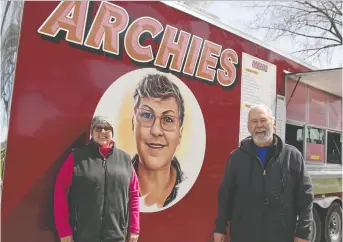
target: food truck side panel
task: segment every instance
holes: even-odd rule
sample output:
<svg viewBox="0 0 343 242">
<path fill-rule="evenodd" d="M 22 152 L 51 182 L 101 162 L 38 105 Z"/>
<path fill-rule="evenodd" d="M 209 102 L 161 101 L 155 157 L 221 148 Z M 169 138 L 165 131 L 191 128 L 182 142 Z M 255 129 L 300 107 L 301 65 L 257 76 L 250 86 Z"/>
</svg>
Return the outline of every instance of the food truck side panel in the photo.
<svg viewBox="0 0 343 242">
<path fill-rule="evenodd" d="M 37 32 L 40 27 L 57 6 L 59 2 L 25 2 L 11 112 L 5 166 L 4 187 L 2 197 L 2 238 L 4 242 L 23 241 L 31 242 L 42 241 L 57 241 L 53 215 L 53 191 L 55 178 L 59 168 L 71 149 L 85 142 L 89 136 L 89 125 L 99 102 L 106 90 L 119 78 L 129 72 L 143 68 L 156 68 L 152 63 L 137 63 L 129 57 L 123 44 L 125 31 L 121 35 L 119 45 L 120 55 L 108 54 L 66 41 L 64 30 L 53 38 Z M 241 60 L 243 52 L 277 65 L 276 93 L 284 96 L 283 70 L 296 71 L 303 71 L 308 69 L 293 61 L 234 34 L 159 2 L 115 2 L 115 6 L 120 6 L 128 13 L 130 20 L 128 27 L 136 19 L 147 16 L 159 21 L 164 28 L 168 25 L 219 45 L 224 49 L 228 48 L 234 50 L 238 56 L 237 72 L 236 79 L 229 88 L 225 88 L 216 81 L 209 81 L 193 76 L 172 72 L 176 76 L 191 90 L 201 110 L 205 126 L 206 136 L 205 151 L 201 169 L 194 184 L 189 191 L 179 202 L 163 211 L 141 214 L 141 242 L 163 241 L 168 242 L 181 241 L 206 241 L 212 233 L 216 211 L 217 189 L 221 180 L 226 161 L 231 151 L 237 147 L 239 133 Z M 144 37 L 143 44 L 152 46 L 155 56 L 161 43 L 163 32 L 154 41 L 149 35 Z M 90 13 L 87 17 L 86 32 L 90 27 L 100 3 L 96 2 L 88 7 Z M 188 149 L 198 149 L 190 144 Z"/>
</svg>

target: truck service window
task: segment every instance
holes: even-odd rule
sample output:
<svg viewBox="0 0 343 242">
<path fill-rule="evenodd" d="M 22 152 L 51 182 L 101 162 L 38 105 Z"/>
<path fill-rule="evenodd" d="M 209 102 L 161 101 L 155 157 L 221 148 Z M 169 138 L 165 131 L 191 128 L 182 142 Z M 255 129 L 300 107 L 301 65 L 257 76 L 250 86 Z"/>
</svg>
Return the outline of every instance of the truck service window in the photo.
<svg viewBox="0 0 343 242">
<path fill-rule="evenodd" d="M 325 148 L 325 130 L 320 128 L 312 127 L 308 126 L 307 128 L 306 139 L 306 160 L 308 161 L 315 162 L 324 163 L 325 159 L 324 160 Z"/>
<path fill-rule="evenodd" d="M 303 127 L 295 125 L 290 124 L 286 124 L 286 143 L 295 147 L 304 155 L 303 151 L 304 129 Z"/>
<path fill-rule="evenodd" d="M 342 142 L 341 136 L 342 134 L 335 132 L 328 131 L 327 142 L 327 163 L 336 164 L 342 164 L 342 147 L 341 140 Z"/>
</svg>

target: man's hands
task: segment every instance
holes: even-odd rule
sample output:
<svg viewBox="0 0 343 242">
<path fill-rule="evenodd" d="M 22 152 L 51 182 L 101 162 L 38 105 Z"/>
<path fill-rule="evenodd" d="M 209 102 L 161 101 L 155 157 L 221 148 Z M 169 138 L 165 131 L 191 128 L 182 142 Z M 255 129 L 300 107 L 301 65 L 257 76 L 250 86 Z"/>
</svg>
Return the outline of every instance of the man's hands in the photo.
<svg viewBox="0 0 343 242">
<path fill-rule="evenodd" d="M 226 235 L 222 234 L 215 232 L 213 238 L 214 238 L 214 242 L 224 242 L 225 240 L 225 236 Z"/>
<path fill-rule="evenodd" d="M 300 239 L 302 238 L 295 237 L 294 240 L 294 242 L 310 242 L 308 240 Z"/>
<path fill-rule="evenodd" d="M 131 233 L 128 235 L 127 242 L 137 242 L 138 240 L 139 235 L 137 234 Z M 65 236 L 67 237 L 60 238 L 60 242 L 73 242 L 73 240 L 72 236 Z"/>
<path fill-rule="evenodd" d="M 59 239 L 61 240 L 59 241 L 64 242 L 73 242 L 72 236 L 67 236 Z"/>
<path fill-rule="evenodd" d="M 130 233 L 128 236 L 127 241 L 125 242 L 137 242 L 139 237 L 139 235 L 138 234 Z"/>
<path fill-rule="evenodd" d="M 214 242 L 224 242 L 225 240 L 225 236 L 224 234 L 216 233 L 215 231 L 213 238 L 214 238 Z M 306 240 L 296 237 L 294 238 L 294 242 L 311 242 L 307 240 Z"/>
</svg>

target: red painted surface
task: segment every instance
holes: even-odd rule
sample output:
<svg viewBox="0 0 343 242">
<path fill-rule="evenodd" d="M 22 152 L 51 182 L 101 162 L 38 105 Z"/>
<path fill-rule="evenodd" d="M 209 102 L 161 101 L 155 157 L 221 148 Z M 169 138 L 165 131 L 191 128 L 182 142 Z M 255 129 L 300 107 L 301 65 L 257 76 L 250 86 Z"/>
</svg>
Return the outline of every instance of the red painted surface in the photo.
<svg viewBox="0 0 343 242">
<path fill-rule="evenodd" d="M 324 144 L 306 143 L 306 161 L 316 162 L 320 163 L 324 163 L 325 159 L 325 155 L 324 157 L 325 152 L 325 148 Z"/>
<path fill-rule="evenodd" d="M 288 104 L 287 108 L 286 117 L 287 115 L 287 120 L 292 120 L 301 122 L 305 122 L 306 120 L 306 98 L 307 94 L 305 85 L 299 82 L 294 92 L 292 98 L 291 96 L 294 88 L 296 84 L 296 81 L 290 80 L 289 79 L 286 83 L 286 103 Z"/>
<path fill-rule="evenodd" d="M 309 87 L 309 124 L 312 125 L 316 125 L 325 127 L 326 125 L 326 93 L 323 92 L 316 89 L 312 88 Z"/>
<path fill-rule="evenodd" d="M 329 121 L 329 128 L 331 128 L 337 130 L 342 130 L 342 99 L 339 98 L 331 95 L 329 95 L 328 99 L 328 103 Z"/>
<path fill-rule="evenodd" d="M 11 112 L 4 180 L 1 217 L 3 242 L 49 242 L 56 241 L 52 210 L 52 202 L 53 186 L 56 174 L 68 151 L 75 144 L 86 140 L 90 121 L 99 99 L 113 81 L 124 74 L 140 67 L 132 62 L 124 51 L 120 59 L 93 53 L 73 47 L 64 40 L 56 43 L 43 39 L 36 31 L 58 4 L 57 2 L 25 2 Z M 206 151 L 203 166 L 197 181 L 188 194 L 174 206 L 162 212 L 145 214 L 141 215 L 141 229 L 140 242 L 172 242 L 207 241 L 211 235 L 216 214 L 216 203 L 217 191 L 229 153 L 237 146 L 239 129 L 240 87 L 241 70 L 238 66 L 237 83 L 230 89 L 225 89 L 218 85 L 209 85 L 185 76 L 179 76 L 195 95 L 204 115 L 206 130 Z M 212 25 L 158 2 L 116 2 L 129 12 L 131 21 L 142 16 L 150 16 L 159 20 L 164 26 L 168 24 L 219 44 L 226 48 L 233 48 L 237 53 L 241 62 L 242 51 L 277 65 L 277 93 L 284 95 L 283 69 L 294 72 L 307 71 L 304 67 L 279 55 Z"/>
</svg>

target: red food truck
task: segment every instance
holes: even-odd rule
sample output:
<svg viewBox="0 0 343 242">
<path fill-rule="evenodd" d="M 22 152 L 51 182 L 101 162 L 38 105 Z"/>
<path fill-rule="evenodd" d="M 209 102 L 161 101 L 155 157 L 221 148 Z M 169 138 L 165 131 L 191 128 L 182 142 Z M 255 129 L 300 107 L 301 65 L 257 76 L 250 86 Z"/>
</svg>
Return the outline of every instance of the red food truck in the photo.
<svg viewBox="0 0 343 242">
<path fill-rule="evenodd" d="M 1 128 L 2 195 L 1 200 L 1 238 L 3 242 L 48 242 L 59 241 L 54 223 L 53 206 L 54 183 L 58 172 L 70 151 L 88 141 L 90 122 L 95 115 L 108 115 L 114 122 L 114 139 L 116 146 L 124 150 L 133 157 L 137 152 L 136 143 L 137 138 L 132 129 L 133 92 L 141 79 L 150 74 L 165 74 L 178 88 L 184 100 L 184 120 L 181 140 L 172 148 L 185 178 L 178 185 L 178 193 L 167 206 L 147 205 L 143 197 L 140 198 L 141 218 L 140 242 L 190 242 L 210 241 L 217 209 L 217 191 L 229 154 L 248 133 L 246 125 L 248 111 L 252 105 L 263 103 L 271 108 L 276 120 L 276 133 L 289 144 L 293 145 L 301 151 L 306 161 L 314 186 L 315 197 L 313 230 L 311 242 L 337 242 L 342 240 L 342 152 L 342 95 L 341 68 L 330 70 L 320 70 L 270 47 L 263 43 L 226 25 L 206 13 L 180 3 L 172 2 L 90 2 L 86 1 L 38 2 L 9 2 L 3 3 L 4 11 L 1 27 Z"/>
</svg>

